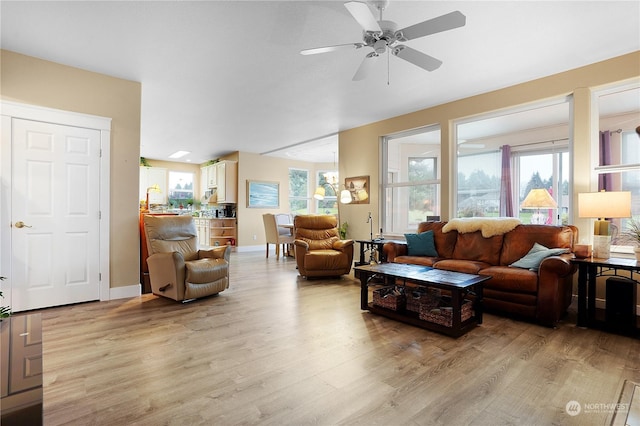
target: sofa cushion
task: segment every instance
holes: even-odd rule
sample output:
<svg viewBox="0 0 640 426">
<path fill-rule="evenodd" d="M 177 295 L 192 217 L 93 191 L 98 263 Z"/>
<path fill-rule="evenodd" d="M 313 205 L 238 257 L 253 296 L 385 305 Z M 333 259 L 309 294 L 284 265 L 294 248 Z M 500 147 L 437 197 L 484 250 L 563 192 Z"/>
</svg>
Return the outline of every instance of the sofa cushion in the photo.
<svg viewBox="0 0 640 426">
<path fill-rule="evenodd" d="M 483 288 L 504 291 L 512 293 L 527 293 L 536 294 L 538 290 L 538 274 L 528 269 L 524 269 L 501 266 L 491 266 L 478 272 L 479 275 L 491 276 L 491 278 L 483 283 Z"/>
<path fill-rule="evenodd" d="M 480 231 L 469 233 L 458 233 L 454 251 L 452 257 L 454 259 L 480 261 L 492 265 L 499 265 L 500 254 L 503 240 L 503 235 L 499 235 L 486 238 L 483 237 Z"/>
<path fill-rule="evenodd" d="M 206 258 L 204 259 L 189 261 L 185 262 L 186 270 L 186 282 L 198 284 L 209 283 L 214 282 L 220 279 L 228 276 L 228 262 L 223 259 Z"/>
<path fill-rule="evenodd" d="M 536 242 L 525 256 L 510 265 L 512 267 L 528 269 L 533 271 L 537 271 L 541 262 L 548 257 L 568 252 L 570 250 L 566 248 L 558 248 L 550 249 Z"/>
<path fill-rule="evenodd" d="M 436 257 L 420 256 L 413 256 L 403 255 L 401 256 L 396 256 L 393 261 L 395 263 L 413 264 L 418 265 L 431 266 L 440 259 Z"/>
<path fill-rule="evenodd" d="M 578 234 L 570 226 L 533 225 L 529 224 L 527 225 L 520 225 L 510 232 L 505 234 L 500 259 L 500 265 L 507 266 L 515 262 L 527 254 L 535 242 L 547 247 L 572 249 L 574 240 Z"/>
<path fill-rule="evenodd" d="M 461 272 L 471 274 L 478 274 L 480 270 L 487 268 L 492 265 L 480 261 L 476 261 L 453 259 L 442 259 L 435 262 L 433 266 L 438 269 Z"/>
<path fill-rule="evenodd" d="M 446 224 L 448 222 L 434 222 L 431 221 L 427 222 L 421 222 L 418 226 L 417 232 L 422 233 L 431 230 L 434 232 L 434 236 L 435 248 L 439 256 L 443 258 L 451 258 L 453 253 L 457 238 L 457 232 L 455 231 L 444 233 L 443 234 L 442 229 Z"/>
<path fill-rule="evenodd" d="M 407 243 L 408 253 L 409 256 L 426 256 L 437 257 L 438 255 L 435 247 L 434 232 L 430 230 L 419 234 L 404 234 Z"/>
</svg>

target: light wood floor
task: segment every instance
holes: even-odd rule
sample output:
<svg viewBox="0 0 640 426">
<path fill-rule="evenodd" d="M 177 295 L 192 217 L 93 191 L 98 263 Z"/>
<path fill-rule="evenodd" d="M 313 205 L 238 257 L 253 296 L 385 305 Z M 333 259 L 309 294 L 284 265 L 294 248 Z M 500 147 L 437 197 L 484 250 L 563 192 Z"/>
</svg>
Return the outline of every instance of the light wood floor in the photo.
<svg viewBox="0 0 640 426">
<path fill-rule="evenodd" d="M 264 425 L 354 425 L 492 425 L 515 424 L 538 425 L 600 425 L 608 423 L 612 413 L 589 404 L 615 404 L 625 379 L 640 381 L 640 340 L 575 327 L 575 311 L 556 330 L 489 314 L 482 325 L 458 340 L 380 317 L 359 310 L 359 283 L 349 276 L 338 280 L 305 280 L 298 276 L 293 259 L 264 259 L 264 252 L 232 254 L 231 288 L 217 296 L 183 304 L 153 296 L 92 303 L 42 310 L 44 347 L 44 416 L 46 425 Z M 564 411 L 568 401 L 579 401 L 583 412 L 573 418 Z"/>
</svg>

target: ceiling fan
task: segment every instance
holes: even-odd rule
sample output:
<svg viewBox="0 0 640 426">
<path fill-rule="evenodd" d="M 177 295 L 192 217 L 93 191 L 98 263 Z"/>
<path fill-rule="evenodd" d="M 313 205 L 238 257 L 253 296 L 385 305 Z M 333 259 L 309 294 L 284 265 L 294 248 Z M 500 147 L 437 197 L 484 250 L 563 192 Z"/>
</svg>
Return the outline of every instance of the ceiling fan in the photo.
<svg viewBox="0 0 640 426">
<path fill-rule="evenodd" d="M 389 0 L 369 1 L 369 3 L 379 10 L 380 19 L 376 20 L 368 4 L 356 1 L 350 1 L 344 4 L 348 11 L 363 29 L 363 41 L 359 42 L 301 50 L 301 55 L 307 55 L 316 54 L 346 49 L 359 49 L 368 46 L 374 50 L 367 54 L 353 77 L 354 81 L 362 80 L 367 76 L 377 58 L 386 52 L 405 60 L 427 71 L 432 71 L 440 67 L 442 61 L 405 45 L 401 43 L 429 35 L 464 26 L 467 18 L 461 12 L 456 11 L 428 20 L 400 29 L 395 22 L 382 19 L 382 12 L 389 5 Z"/>
</svg>

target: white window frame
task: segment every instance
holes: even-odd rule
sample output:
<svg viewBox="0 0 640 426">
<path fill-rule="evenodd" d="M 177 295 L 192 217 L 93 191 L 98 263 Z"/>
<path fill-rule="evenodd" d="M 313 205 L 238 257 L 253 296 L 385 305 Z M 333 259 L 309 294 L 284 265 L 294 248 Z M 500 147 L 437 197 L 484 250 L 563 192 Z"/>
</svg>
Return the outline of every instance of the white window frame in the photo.
<svg viewBox="0 0 640 426">
<path fill-rule="evenodd" d="M 310 173 L 308 169 L 304 169 L 292 167 L 290 167 L 288 175 L 289 177 L 289 209 L 293 214 L 294 210 L 292 208 L 292 202 L 300 201 L 304 201 L 306 205 L 305 212 L 306 214 L 310 213 L 310 203 L 311 199 L 310 192 Z M 292 193 L 291 176 L 291 171 L 297 171 L 306 173 L 306 193 L 304 196 L 296 195 Z"/>
<path fill-rule="evenodd" d="M 394 237 L 402 237 L 405 231 L 412 231 L 409 229 L 395 229 L 395 225 L 389 223 L 396 215 L 394 208 L 395 205 L 394 200 L 387 199 L 387 193 L 395 189 L 429 185 L 437 185 L 435 197 L 436 204 L 440 205 L 442 200 L 441 189 L 441 178 L 442 167 L 441 163 L 442 159 L 441 154 L 441 139 L 438 139 L 438 152 L 423 156 L 426 158 L 435 158 L 435 168 L 436 178 L 422 181 L 408 181 L 408 173 L 406 181 L 399 182 L 390 176 L 398 176 L 398 170 L 390 170 L 389 165 L 389 157 L 388 146 L 389 142 L 395 139 L 403 138 L 424 133 L 435 132 L 440 133 L 442 127 L 438 124 L 431 125 L 407 131 L 381 137 L 381 173 L 382 181 L 380 199 L 381 200 L 380 207 L 380 226 L 384 234 Z M 406 159 L 419 157 L 419 156 L 411 154 Z"/>
</svg>

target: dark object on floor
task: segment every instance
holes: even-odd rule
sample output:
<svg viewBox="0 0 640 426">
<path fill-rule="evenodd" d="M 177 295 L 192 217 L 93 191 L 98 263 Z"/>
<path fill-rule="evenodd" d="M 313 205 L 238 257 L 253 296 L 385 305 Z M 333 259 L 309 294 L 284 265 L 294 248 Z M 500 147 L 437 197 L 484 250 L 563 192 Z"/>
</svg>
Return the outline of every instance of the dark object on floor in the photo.
<svg viewBox="0 0 640 426">
<path fill-rule="evenodd" d="M 636 311 L 637 289 L 637 281 L 623 277 L 611 277 L 606 280 L 606 299 L 605 320 L 606 328 L 611 331 L 626 333 L 633 333 L 636 329 Z"/>
</svg>

